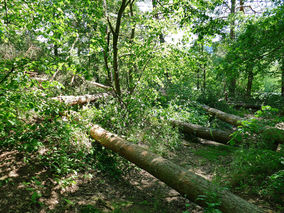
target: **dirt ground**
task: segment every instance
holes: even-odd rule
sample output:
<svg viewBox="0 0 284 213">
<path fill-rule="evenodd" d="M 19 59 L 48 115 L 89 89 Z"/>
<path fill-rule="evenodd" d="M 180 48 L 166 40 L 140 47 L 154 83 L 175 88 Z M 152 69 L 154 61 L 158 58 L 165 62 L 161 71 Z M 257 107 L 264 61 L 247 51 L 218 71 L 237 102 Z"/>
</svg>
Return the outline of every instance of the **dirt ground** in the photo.
<svg viewBox="0 0 284 213">
<path fill-rule="evenodd" d="M 0 212 L 6 213 L 27 212 L 102 212 L 157 213 L 175 212 L 198 213 L 205 212 L 202 208 L 189 201 L 157 179 L 143 170 L 136 168 L 118 178 L 114 178 L 111 174 L 106 174 L 92 170 L 81 173 L 70 175 L 64 178 L 55 176 L 32 160 L 27 162 L 25 156 L 18 151 L 12 150 L 0 150 Z M 216 147 L 217 144 L 205 145 L 183 141 L 179 148 L 175 151 L 168 154 L 167 158 L 187 169 L 196 173 L 211 181 L 216 172 L 216 166 L 221 164 L 226 165 L 229 157 L 221 150 L 217 158 L 215 154 L 210 158 L 210 147 Z M 261 206 L 270 212 L 273 212 L 270 207 L 266 205 Z M 259 205 L 259 201 L 251 199 L 251 201 Z M 208 143 L 208 141 L 200 141 L 204 143 Z"/>
</svg>

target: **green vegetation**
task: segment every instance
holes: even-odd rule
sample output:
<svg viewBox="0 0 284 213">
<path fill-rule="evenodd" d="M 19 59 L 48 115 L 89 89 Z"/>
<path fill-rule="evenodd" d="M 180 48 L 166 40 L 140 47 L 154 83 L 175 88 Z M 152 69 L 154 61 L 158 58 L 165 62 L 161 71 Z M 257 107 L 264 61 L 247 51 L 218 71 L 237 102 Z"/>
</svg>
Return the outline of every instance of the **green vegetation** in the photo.
<svg viewBox="0 0 284 213">
<path fill-rule="evenodd" d="M 144 211 L 163 212 L 192 212 L 196 206 L 181 196 L 172 201 L 166 189 L 158 195 L 154 193 L 155 180 L 147 181 L 148 186 L 144 188 L 141 183 L 129 184 L 143 177 L 144 173 L 128 161 L 94 141 L 90 135 L 91 126 L 96 124 L 130 142 L 141 146 L 175 162 L 181 162 L 192 170 L 209 171 L 204 176 L 214 180 L 214 184 L 226 187 L 238 195 L 253 199 L 255 204 L 277 212 L 283 211 L 284 185 L 284 12 L 283 1 L 268 0 L 262 5 L 260 1 L 216 0 L 193 1 L 179 0 L 119 0 L 115 1 L 65 0 L 4 0 L 0 6 L 1 23 L 0 28 L 0 192 L 5 201 L 0 202 L 0 211 L 15 212 L 63 211 L 100 212 Z M 179 128 L 171 125 L 170 120 L 176 120 L 225 131 L 231 133 L 231 140 L 222 146 L 209 145 L 192 134 L 183 135 Z M 110 197 L 91 198 L 96 201 L 81 203 L 70 195 L 86 182 L 90 183 L 93 179 L 99 192 L 118 183 L 125 183 L 117 186 L 128 189 Z M 200 104 L 206 105 L 243 118 L 240 125 L 236 127 L 205 111 Z M 217 195 L 209 193 L 198 198 L 206 203 L 203 212 L 219 212 L 220 202 Z M 66 96 L 94 95 L 105 93 L 104 98 L 77 104 L 75 99 L 68 103 L 61 97 Z M 128 198 L 138 184 L 140 197 L 133 199 Z M 12 194 L 4 194 L 10 186 Z M 124 200 L 115 200 L 122 195 Z"/>
</svg>

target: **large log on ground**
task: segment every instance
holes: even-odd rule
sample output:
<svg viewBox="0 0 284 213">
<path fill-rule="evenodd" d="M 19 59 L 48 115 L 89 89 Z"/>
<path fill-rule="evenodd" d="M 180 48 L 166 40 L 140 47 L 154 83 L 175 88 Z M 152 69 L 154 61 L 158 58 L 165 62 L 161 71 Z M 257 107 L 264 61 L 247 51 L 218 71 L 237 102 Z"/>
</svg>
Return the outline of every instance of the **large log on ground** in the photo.
<svg viewBox="0 0 284 213">
<path fill-rule="evenodd" d="M 91 129 L 90 133 L 92 137 L 102 145 L 109 149 L 110 149 L 148 172 L 182 194 L 187 196 L 188 199 L 202 206 L 207 207 L 206 199 L 198 199 L 202 195 L 216 195 L 221 203 L 218 207 L 220 210 L 226 213 L 251 213 L 264 212 L 263 210 L 235 195 L 231 193 L 227 190 L 216 186 L 217 185 L 211 183 L 202 177 L 190 172 L 166 159 L 143 148 L 129 142 L 105 130 L 96 124 Z"/>
<path fill-rule="evenodd" d="M 170 123 L 174 126 L 178 127 L 185 133 L 191 134 L 196 136 L 202 138 L 219 142 L 226 144 L 231 138 L 230 136 L 232 133 L 232 132 L 220 130 L 218 129 L 208 128 L 195 124 L 188 123 L 174 120 L 170 120 Z"/>
<path fill-rule="evenodd" d="M 200 105 L 204 110 L 211 114 L 216 116 L 217 118 L 235 126 L 240 126 L 241 124 L 245 119 L 235 115 L 227 113 L 224 112 L 214 108 L 212 108 L 206 105 Z M 284 144 L 284 130 L 277 128 L 273 127 L 265 126 L 261 132 L 262 135 L 267 139 L 269 139 L 274 142 Z"/>
<path fill-rule="evenodd" d="M 76 104 L 81 105 L 95 101 L 102 98 L 107 98 L 105 97 L 110 96 L 106 93 L 99 93 L 101 94 L 92 95 L 74 96 L 60 96 L 52 98 L 51 99 L 53 100 L 57 100 L 71 106 Z"/>
</svg>

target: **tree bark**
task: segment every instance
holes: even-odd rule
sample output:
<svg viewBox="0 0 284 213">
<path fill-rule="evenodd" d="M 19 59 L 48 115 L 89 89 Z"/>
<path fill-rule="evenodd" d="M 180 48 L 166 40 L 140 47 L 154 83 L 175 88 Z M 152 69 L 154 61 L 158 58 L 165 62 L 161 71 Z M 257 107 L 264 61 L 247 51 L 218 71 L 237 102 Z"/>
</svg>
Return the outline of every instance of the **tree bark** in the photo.
<svg viewBox="0 0 284 213">
<path fill-rule="evenodd" d="M 135 63 L 133 64 L 130 63 L 129 66 L 130 67 L 128 71 L 128 91 L 130 94 L 134 86 L 133 83 L 133 75 L 134 67 L 136 66 Z M 135 22 L 131 29 L 130 40 L 130 44 L 133 44 L 135 36 L 136 23 Z M 131 2 L 129 6 L 130 10 L 130 17 L 133 18 L 134 18 L 133 6 L 134 2 L 135 1 Z"/>
<path fill-rule="evenodd" d="M 112 74 L 109 67 L 108 63 L 109 51 L 110 38 L 110 34 L 108 26 L 106 24 L 105 29 L 106 37 L 105 35 L 106 43 L 103 50 L 104 58 L 105 70 L 106 68 L 108 78 L 107 80 L 107 84 L 108 86 L 112 85 Z M 108 17 L 107 4 L 106 0 L 103 0 L 103 4 L 105 19 L 108 20 Z"/>
<path fill-rule="evenodd" d="M 107 131 L 95 124 L 90 130 L 91 137 L 107 148 L 117 153 L 139 167 L 145 170 L 171 187 L 183 195 L 186 195 L 188 199 L 202 206 L 207 207 L 206 199 L 198 199 L 202 195 L 213 194 L 217 196 L 221 204 L 217 207 L 225 213 L 251 213 L 264 212 L 263 210 L 222 188 L 217 187 L 216 185 L 211 183 L 202 177 L 197 175 L 192 172 L 188 171 L 181 167 L 137 145 L 130 143 L 114 134 Z"/>
<path fill-rule="evenodd" d="M 107 98 L 105 97 L 110 96 L 106 93 L 100 93 L 102 94 L 92 95 L 74 96 L 60 96 L 52 98 L 50 99 L 55 100 L 62 102 L 63 102 L 68 105 L 72 106 L 73 105 L 82 105 L 88 103 L 93 102 L 97 100 L 103 98 Z"/>
<path fill-rule="evenodd" d="M 110 28 L 111 26 L 113 37 L 113 67 L 114 75 L 113 73 L 115 87 L 115 91 L 120 101 L 121 95 L 121 91 L 119 75 L 118 60 L 118 45 L 120 29 L 122 17 L 125 9 L 128 3 L 130 3 L 125 0 L 122 0 L 122 2 L 120 8 L 118 12 L 115 29 L 112 29 L 111 25 Z M 109 23 L 110 25 L 110 22 Z"/>
<path fill-rule="evenodd" d="M 215 116 L 221 120 L 226 122 L 234 126 L 240 126 L 242 121 L 244 121 L 244 119 L 238 116 L 227 113 L 224 112 L 214 108 L 212 108 L 206 105 L 200 105 L 201 109 L 202 108 L 209 113 Z"/>
<path fill-rule="evenodd" d="M 247 88 L 246 95 L 247 97 L 251 97 L 251 93 L 253 80 L 254 76 L 252 69 L 253 68 L 247 68 L 249 69 L 248 72 L 248 77 Z"/>
<path fill-rule="evenodd" d="M 206 68 L 204 64 L 203 66 L 203 89 L 204 93 L 206 89 Z"/>
<path fill-rule="evenodd" d="M 219 142 L 225 144 L 231 139 L 230 134 L 231 136 L 232 132 L 209 128 L 203 127 L 199 125 L 189 123 L 173 120 L 171 120 L 170 123 L 174 126 L 178 127 L 185 133 L 194 135 L 194 136 L 202 138 Z"/>
<path fill-rule="evenodd" d="M 198 68 L 197 71 L 197 90 L 201 89 L 200 88 L 200 73 L 199 75 L 200 71 L 200 68 Z"/>
<path fill-rule="evenodd" d="M 227 113 L 224 112 L 214 108 L 212 108 L 206 105 L 200 105 L 203 109 L 213 115 L 214 115 L 221 120 L 222 120 L 234 126 L 240 126 L 241 124 L 245 119 L 238 116 Z M 264 136 L 264 138 L 271 140 L 269 141 L 272 141 L 278 143 L 284 144 L 284 130 L 277 128 L 268 126 L 264 126 L 262 131 L 259 132 Z"/>
<path fill-rule="evenodd" d="M 235 77 L 231 77 L 229 80 L 229 86 L 228 84 L 229 93 L 230 97 L 234 98 L 235 96 L 236 80 L 236 78 Z M 230 37 L 232 43 L 235 38 L 235 25 L 234 18 L 233 18 L 230 24 Z M 236 0 L 231 0 L 231 3 L 230 14 L 233 15 L 235 14 L 236 6 Z"/>
<path fill-rule="evenodd" d="M 281 89 L 281 95 L 284 99 L 284 54 L 282 57 L 282 77 L 281 82 L 282 80 Z"/>
</svg>

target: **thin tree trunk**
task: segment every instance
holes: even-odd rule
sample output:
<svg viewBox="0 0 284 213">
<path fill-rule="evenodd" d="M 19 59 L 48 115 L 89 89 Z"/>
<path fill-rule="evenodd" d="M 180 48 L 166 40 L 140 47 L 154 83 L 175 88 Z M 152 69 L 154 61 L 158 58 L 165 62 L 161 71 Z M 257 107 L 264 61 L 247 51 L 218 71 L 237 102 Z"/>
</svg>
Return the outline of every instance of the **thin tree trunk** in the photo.
<svg viewBox="0 0 284 213">
<path fill-rule="evenodd" d="M 229 83 L 228 87 L 229 91 L 229 96 L 233 98 L 235 97 L 236 81 L 236 79 L 234 75 L 229 78 Z M 235 23 L 233 19 L 230 24 L 230 38 L 232 43 L 235 38 L 235 32 L 234 27 L 235 29 Z M 230 11 L 231 15 L 234 15 L 235 14 L 236 6 L 236 0 L 231 0 L 231 6 Z"/>
<path fill-rule="evenodd" d="M 281 95 L 284 99 L 284 55 L 282 58 L 282 80 L 281 91 Z"/>
<path fill-rule="evenodd" d="M 240 0 L 240 11 L 244 13 L 244 1 L 242 0 Z"/>
<path fill-rule="evenodd" d="M 253 80 L 254 76 L 253 71 L 251 67 L 247 68 L 249 69 L 248 72 L 249 72 L 248 75 L 247 89 L 246 94 L 247 97 L 251 97 L 251 93 Z"/>
<path fill-rule="evenodd" d="M 203 66 L 203 91 L 207 90 L 206 89 L 206 68 L 204 64 Z"/>
<path fill-rule="evenodd" d="M 135 64 L 130 64 L 130 67 L 128 71 L 128 90 L 131 94 L 132 89 L 134 85 L 133 84 L 133 72 Z M 135 36 L 135 32 L 136 24 L 133 25 L 135 26 L 132 26 L 130 38 L 130 42 L 132 45 Z M 133 3 L 135 2 L 131 2 L 129 6 L 130 8 L 130 15 L 132 19 L 134 17 L 133 8 Z"/>
<path fill-rule="evenodd" d="M 54 55 L 57 56 L 58 56 L 58 45 L 56 43 L 54 46 Z"/>
<path fill-rule="evenodd" d="M 118 45 L 120 29 L 122 17 L 125 9 L 127 5 L 127 1 L 126 0 L 122 0 L 122 2 L 120 8 L 118 12 L 116 23 L 116 26 L 114 30 L 112 30 L 113 38 L 113 67 L 114 73 L 113 78 L 114 76 L 115 90 L 117 95 L 120 101 L 121 97 L 121 91 L 119 75 L 118 60 Z"/>
<path fill-rule="evenodd" d="M 197 90 L 201 89 L 200 88 L 200 76 L 199 72 L 200 74 L 200 70 L 198 67 L 197 74 Z"/>
<path fill-rule="evenodd" d="M 109 51 L 110 35 L 110 34 L 107 24 L 105 27 L 106 38 L 105 36 L 106 42 L 103 52 L 104 56 L 104 60 L 105 68 L 107 72 L 107 81 L 106 81 L 108 86 L 112 85 L 112 74 L 109 67 L 108 63 Z M 104 15 L 105 15 L 106 20 L 108 20 L 108 18 L 107 5 L 106 0 L 103 0 Z"/>
<path fill-rule="evenodd" d="M 8 26 L 9 23 L 8 12 L 7 0 L 4 1 L 5 9 L 6 22 L 6 24 L 4 20 L 4 23 Z"/>
<path fill-rule="evenodd" d="M 90 135 L 93 138 L 102 145 L 109 149 L 117 153 L 139 167 L 145 170 L 171 187 L 192 201 L 202 206 L 207 207 L 208 203 L 208 199 L 200 199 L 200 197 L 212 194 L 217 197 L 218 201 L 220 202 L 220 206 L 215 206 L 225 213 L 251 213 L 264 212 L 263 210 L 249 203 L 243 199 L 222 188 L 218 187 L 214 184 L 211 183 L 202 177 L 179 166 L 143 148 L 129 142 L 105 130 L 97 125 L 96 125 L 91 128 Z"/>
</svg>

